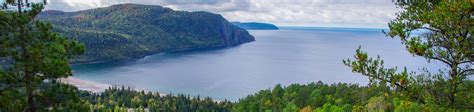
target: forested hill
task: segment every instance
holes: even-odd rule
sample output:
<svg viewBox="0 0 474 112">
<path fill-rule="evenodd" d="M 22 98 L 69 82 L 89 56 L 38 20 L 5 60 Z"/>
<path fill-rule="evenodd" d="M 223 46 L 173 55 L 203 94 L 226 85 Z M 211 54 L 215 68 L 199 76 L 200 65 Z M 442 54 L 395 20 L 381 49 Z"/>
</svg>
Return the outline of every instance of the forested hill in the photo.
<svg viewBox="0 0 474 112">
<path fill-rule="evenodd" d="M 220 15 L 206 12 L 197 12 L 177 11 L 159 6 L 131 4 L 121 4 L 107 7 L 74 12 L 66 12 L 50 10 L 42 12 L 38 17 L 38 19 L 50 22 L 54 25 L 54 30 L 67 37 L 75 39 L 85 44 L 87 49 L 86 54 L 70 60 L 74 63 L 79 63 L 120 60 L 133 59 L 140 58 L 148 55 L 166 51 L 211 48 L 232 46 L 248 42 L 254 41 L 254 37 L 249 34 L 246 30 L 233 25 Z"/>
<path fill-rule="evenodd" d="M 249 30 L 279 30 L 279 28 L 275 25 L 267 23 L 250 22 L 243 22 L 245 23 L 237 22 L 233 22 L 231 23 L 242 28 Z"/>
</svg>

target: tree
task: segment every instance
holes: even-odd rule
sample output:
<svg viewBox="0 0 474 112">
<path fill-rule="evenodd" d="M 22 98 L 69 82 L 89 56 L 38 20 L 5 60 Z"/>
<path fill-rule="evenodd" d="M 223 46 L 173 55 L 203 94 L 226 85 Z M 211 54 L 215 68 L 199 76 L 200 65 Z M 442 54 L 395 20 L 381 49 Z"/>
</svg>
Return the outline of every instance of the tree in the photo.
<svg viewBox="0 0 474 112">
<path fill-rule="evenodd" d="M 310 106 L 307 106 L 303 108 L 299 111 L 302 112 L 312 112 L 313 110 L 314 109 Z"/>
<path fill-rule="evenodd" d="M 383 84 L 388 83 L 407 98 L 423 104 L 428 103 L 432 103 L 451 108 L 474 108 L 473 104 L 468 101 L 472 96 L 472 83 L 466 82 L 474 73 L 474 38 L 471 36 L 474 30 L 473 11 L 474 2 L 467 0 L 431 0 L 427 1 L 396 1 L 396 5 L 403 10 L 397 14 L 397 18 L 388 23 L 390 31 L 385 33 L 392 38 L 399 38 L 404 46 L 405 45 L 408 52 L 415 56 L 420 56 L 426 58 L 428 62 L 437 61 L 447 66 L 448 70 L 433 74 L 424 70 L 424 74 L 417 74 L 414 72 L 408 72 L 405 68 L 402 72 L 397 72 L 397 68 L 386 68 L 380 57 L 375 58 L 371 58 L 359 48 L 356 53 L 354 62 L 348 59 L 343 61 L 345 65 L 351 67 L 353 72 L 357 72 L 369 77 L 372 85 Z"/>
<path fill-rule="evenodd" d="M 368 100 L 368 103 L 366 109 L 367 107 L 368 111 L 374 111 L 381 112 L 386 111 L 392 108 L 391 107 L 391 106 L 389 102 L 387 102 L 385 98 L 381 96 L 375 96 L 377 97 L 373 97 Z"/>
<path fill-rule="evenodd" d="M 295 112 L 299 110 L 298 108 L 294 103 L 290 102 L 286 104 L 285 108 L 283 108 L 283 112 Z"/>
<path fill-rule="evenodd" d="M 321 108 L 318 108 L 313 111 L 318 112 L 342 112 L 344 111 L 343 108 L 335 105 L 333 105 L 329 103 L 325 103 Z"/>
<path fill-rule="evenodd" d="M 280 84 L 277 84 L 272 91 L 272 97 L 271 95 L 272 101 L 273 105 L 272 103 L 273 110 L 277 111 L 278 110 L 282 110 L 283 108 L 284 102 L 281 100 L 283 100 L 282 98 L 284 93 L 284 89 L 282 88 Z"/>
<path fill-rule="evenodd" d="M 52 32 L 52 26 L 51 24 L 35 20 L 35 18 L 43 9 L 46 2 L 40 3 L 32 3 L 27 0 L 6 0 L 3 4 L 0 14 L 0 60 L 3 60 L 0 76 L 0 98 L 1 102 L 14 102 L 15 104 L 0 103 L 0 111 L 18 111 L 18 109 L 24 109 L 23 111 L 33 112 L 39 110 L 62 110 L 69 109 L 80 110 L 82 101 L 77 95 L 77 88 L 73 86 L 63 84 L 58 81 L 58 78 L 64 78 L 72 75 L 68 60 L 72 56 L 84 53 L 84 46 L 76 41 L 70 41 L 56 33 Z M 15 5 L 16 9 L 8 8 Z M 70 107 L 72 106 L 80 106 L 78 107 Z"/>
</svg>

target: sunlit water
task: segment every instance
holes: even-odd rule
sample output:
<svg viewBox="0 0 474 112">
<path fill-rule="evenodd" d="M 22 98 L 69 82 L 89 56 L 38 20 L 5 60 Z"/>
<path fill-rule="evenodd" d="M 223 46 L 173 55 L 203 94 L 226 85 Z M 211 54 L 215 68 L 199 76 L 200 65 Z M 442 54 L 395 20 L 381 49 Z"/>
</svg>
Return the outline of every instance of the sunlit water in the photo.
<svg viewBox="0 0 474 112">
<path fill-rule="evenodd" d="M 367 78 L 358 74 L 352 73 L 350 68 L 343 65 L 342 60 L 353 57 L 359 45 L 372 56 L 380 55 L 388 66 L 405 66 L 410 70 L 418 70 L 424 66 L 432 70 L 444 67 L 437 63 L 428 64 L 423 58 L 413 57 L 404 49 L 399 40 L 386 37 L 379 29 L 351 29 L 329 28 L 286 28 L 276 31 L 250 31 L 257 41 L 238 46 L 220 49 L 200 50 L 183 52 L 163 53 L 150 56 L 138 60 L 121 62 L 74 65 L 74 76 L 78 78 L 113 85 L 123 85 L 141 89 L 166 93 L 182 93 L 194 95 L 209 96 L 216 99 L 221 99 L 237 100 L 262 89 L 266 89 L 278 84 L 287 85 L 293 83 L 304 84 L 317 81 L 322 81 L 328 83 L 339 83 L 337 82 L 367 84 Z"/>
</svg>

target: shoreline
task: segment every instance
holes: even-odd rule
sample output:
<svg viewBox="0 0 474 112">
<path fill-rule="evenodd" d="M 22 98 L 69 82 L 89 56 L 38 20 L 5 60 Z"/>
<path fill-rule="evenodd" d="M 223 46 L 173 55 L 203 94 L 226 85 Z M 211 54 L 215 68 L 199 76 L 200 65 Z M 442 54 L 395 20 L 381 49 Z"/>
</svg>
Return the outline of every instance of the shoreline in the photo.
<svg viewBox="0 0 474 112">
<path fill-rule="evenodd" d="M 72 77 L 64 78 L 63 78 L 58 79 L 64 83 L 69 84 L 75 86 L 80 90 L 83 90 L 95 93 L 99 93 L 103 92 L 107 89 L 111 87 L 120 87 L 115 85 L 104 84 L 102 83 L 85 80 L 74 77 L 70 76 Z M 149 92 L 148 90 L 142 89 L 133 88 L 133 90 Z M 162 96 L 166 96 L 168 94 L 158 92 L 161 97 Z M 158 91 L 150 91 L 152 92 L 156 92 Z"/>
<path fill-rule="evenodd" d="M 112 85 L 104 84 L 96 82 L 88 81 L 89 80 L 84 80 L 73 77 L 70 77 L 66 78 L 61 78 L 60 81 L 62 81 L 64 83 L 76 86 L 79 90 L 83 90 L 92 92 L 97 93 L 103 92 L 110 87 L 112 87 Z"/>
<path fill-rule="evenodd" d="M 94 64 L 111 62 L 120 61 L 130 61 L 137 60 L 145 58 L 149 56 L 165 53 L 171 53 L 188 52 L 200 51 L 213 50 L 217 50 L 230 48 L 242 45 L 243 44 L 245 44 L 256 41 L 254 40 L 252 41 L 237 44 L 233 44 L 225 46 L 219 46 L 203 48 L 184 48 L 180 49 L 170 50 L 159 51 L 155 53 L 146 53 L 143 55 L 138 57 L 125 59 L 121 60 L 105 60 L 99 61 L 81 62 L 70 62 L 70 66 L 81 65 Z"/>
</svg>

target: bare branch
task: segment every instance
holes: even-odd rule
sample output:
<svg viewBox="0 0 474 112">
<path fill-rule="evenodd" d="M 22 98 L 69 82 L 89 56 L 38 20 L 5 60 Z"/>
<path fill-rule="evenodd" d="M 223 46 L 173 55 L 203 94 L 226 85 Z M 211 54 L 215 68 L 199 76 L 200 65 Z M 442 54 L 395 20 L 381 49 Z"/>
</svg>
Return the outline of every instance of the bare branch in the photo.
<svg viewBox="0 0 474 112">
<path fill-rule="evenodd" d="M 465 70 L 464 70 L 459 73 L 461 76 L 465 76 L 474 75 L 474 69 L 467 69 Z M 469 73 L 470 73 L 470 74 L 469 75 Z"/>
<path fill-rule="evenodd" d="M 474 63 L 474 61 L 472 60 L 468 60 L 466 61 L 462 61 L 458 64 L 470 63 Z"/>
<path fill-rule="evenodd" d="M 421 27 L 418 29 L 424 29 L 435 32 L 441 33 L 441 30 L 429 27 Z"/>
<path fill-rule="evenodd" d="M 426 58 L 427 58 L 440 61 L 444 63 L 450 65 L 448 66 L 453 66 L 453 64 L 447 60 L 437 57 L 430 56 L 426 56 Z"/>
</svg>

